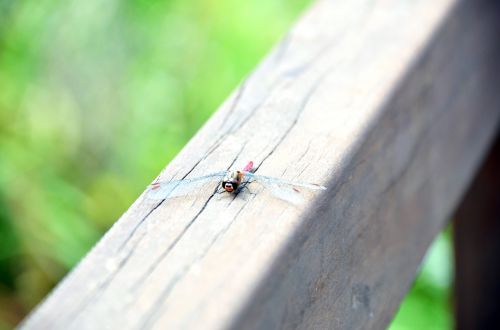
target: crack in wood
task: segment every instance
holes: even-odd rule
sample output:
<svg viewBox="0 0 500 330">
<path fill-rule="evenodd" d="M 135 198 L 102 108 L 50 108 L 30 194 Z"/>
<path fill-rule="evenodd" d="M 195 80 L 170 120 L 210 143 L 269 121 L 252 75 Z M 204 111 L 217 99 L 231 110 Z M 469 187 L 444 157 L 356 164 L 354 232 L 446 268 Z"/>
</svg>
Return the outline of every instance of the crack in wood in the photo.
<svg viewBox="0 0 500 330">
<path fill-rule="evenodd" d="M 252 75 L 251 73 L 247 78 L 243 80 L 243 81 L 238 89 L 237 93 L 234 100 L 226 114 L 222 120 L 222 122 L 219 130 L 223 130 L 223 128 L 225 125 L 227 121 L 232 115 L 235 111 L 236 107 L 238 106 L 246 88 L 248 82 Z M 232 130 L 230 129 L 227 131 L 229 132 Z"/>
<path fill-rule="evenodd" d="M 312 84 L 310 88 L 306 93 L 290 126 L 286 130 L 276 144 L 270 151 L 263 159 L 255 168 L 256 172 L 262 165 L 276 150 L 286 138 L 292 130 L 296 125 L 301 115 L 307 106 L 310 100 L 322 82 L 328 75 L 332 69 L 328 69 L 315 80 Z"/>
<path fill-rule="evenodd" d="M 134 235 L 137 230 L 152 213 L 161 205 L 162 205 L 165 200 L 166 199 L 163 199 L 148 212 L 134 227 L 119 247 L 116 252 L 118 252 L 122 250 L 129 241 Z"/>
<path fill-rule="evenodd" d="M 172 281 L 167 285 L 153 305 L 155 307 L 149 314 L 142 323 L 141 329 L 148 329 L 152 328 L 158 317 L 163 303 L 169 296 L 172 290 L 179 281 L 181 279 L 197 264 L 206 256 L 211 249 L 216 243 L 229 229 L 233 224 L 243 210 L 248 205 L 248 201 L 237 211 L 228 225 L 216 234 L 207 247 L 204 251 L 187 266 L 182 269 L 182 271 L 175 275 Z"/>
<path fill-rule="evenodd" d="M 305 149 L 298 158 L 295 164 L 300 164 L 306 155 L 309 151 L 312 143 L 311 139 L 307 144 L 306 148 Z M 303 173 L 308 167 L 307 165 L 300 170 L 299 174 L 295 175 L 294 177 L 295 179 L 301 176 Z M 282 176 L 283 178 L 288 171 L 290 167 L 287 166 L 283 171 L 281 174 L 281 178 Z"/>
</svg>

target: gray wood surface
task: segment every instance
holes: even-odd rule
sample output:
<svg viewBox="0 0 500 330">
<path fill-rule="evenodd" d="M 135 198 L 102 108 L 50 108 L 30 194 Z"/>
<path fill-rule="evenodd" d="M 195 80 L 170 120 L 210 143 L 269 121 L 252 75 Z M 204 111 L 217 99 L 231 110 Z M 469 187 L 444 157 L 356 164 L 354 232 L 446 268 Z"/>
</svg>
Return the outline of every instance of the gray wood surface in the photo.
<svg viewBox="0 0 500 330">
<path fill-rule="evenodd" d="M 474 173 L 498 127 L 500 113 L 499 78 L 498 8 L 493 8 L 494 1 L 412 1 L 326 0 L 316 2 L 160 175 L 164 180 L 194 177 L 222 169 L 243 167 L 248 160 L 255 160 L 259 174 L 323 184 L 329 189 L 309 197 L 305 204 L 297 206 L 273 197 L 267 190 L 257 190 L 255 195 L 246 194 L 236 197 L 214 194 L 214 184 L 204 186 L 190 196 L 155 203 L 140 197 L 80 263 L 22 325 L 23 329 L 273 329 L 278 328 L 337 329 L 384 328 L 390 321 L 412 281 L 428 245 L 444 225 Z"/>
</svg>

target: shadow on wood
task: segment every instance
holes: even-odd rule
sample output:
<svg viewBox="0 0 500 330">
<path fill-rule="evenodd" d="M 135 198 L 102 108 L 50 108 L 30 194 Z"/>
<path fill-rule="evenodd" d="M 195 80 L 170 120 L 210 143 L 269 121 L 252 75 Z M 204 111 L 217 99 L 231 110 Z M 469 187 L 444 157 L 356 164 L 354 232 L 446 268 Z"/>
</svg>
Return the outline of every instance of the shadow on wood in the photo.
<svg viewBox="0 0 500 330">
<path fill-rule="evenodd" d="M 331 190 L 324 200 L 319 201 L 297 231 L 243 312 L 233 325 L 233 329 L 282 328 L 342 329 L 347 328 L 385 328 L 392 318 L 401 300 L 415 277 L 416 271 L 429 245 L 445 224 L 474 173 L 498 127 L 500 100 L 495 90 L 500 81 L 500 47 L 494 40 L 499 32 L 499 10 L 490 0 L 477 3 L 462 3 L 453 10 L 384 106 L 359 148 L 328 185 Z"/>
<path fill-rule="evenodd" d="M 456 213 L 454 223 L 455 263 L 455 317 L 457 329 L 500 329 L 500 317 L 498 299 L 500 295 L 500 174 L 500 135 L 499 135 L 474 181 L 468 190 Z"/>
</svg>

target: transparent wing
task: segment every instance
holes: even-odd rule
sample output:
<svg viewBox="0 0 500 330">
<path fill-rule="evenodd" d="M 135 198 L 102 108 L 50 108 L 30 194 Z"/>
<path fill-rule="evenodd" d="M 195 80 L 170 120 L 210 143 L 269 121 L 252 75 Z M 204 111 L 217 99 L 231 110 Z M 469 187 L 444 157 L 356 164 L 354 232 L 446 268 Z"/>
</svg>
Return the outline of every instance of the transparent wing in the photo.
<svg viewBox="0 0 500 330">
<path fill-rule="evenodd" d="M 287 180 L 278 178 L 259 175 L 249 172 L 245 172 L 244 174 L 248 182 L 253 182 L 255 181 L 263 184 L 267 184 L 281 186 L 288 186 L 300 188 L 305 188 L 311 190 L 324 190 L 327 188 L 321 185 L 308 183 L 297 181 Z"/>
<path fill-rule="evenodd" d="M 305 195 L 313 193 L 314 191 L 323 190 L 327 188 L 321 185 L 308 183 L 304 182 L 287 180 L 283 179 L 265 176 L 257 175 L 250 172 L 245 172 L 246 181 L 250 183 L 255 182 L 259 183 L 267 190 L 276 197 L 291 203 L 294 204 L 299 204 L 303 202 Z"/>
<path fill-rule="evenodd" d="M 214 182 L 219 181 L 223 178 L 226 172 L 217 172 L 204 176 L 187 179 L 178 180 L 170 181 L 162 181 L 156 182 L 150 185 L 146 193 L 146 198 L 151 199 L 165 199 L 175 197 L 179 197 L 187 195 L 198 189 L 209 182 L 214 181 Z"/>
</svg>

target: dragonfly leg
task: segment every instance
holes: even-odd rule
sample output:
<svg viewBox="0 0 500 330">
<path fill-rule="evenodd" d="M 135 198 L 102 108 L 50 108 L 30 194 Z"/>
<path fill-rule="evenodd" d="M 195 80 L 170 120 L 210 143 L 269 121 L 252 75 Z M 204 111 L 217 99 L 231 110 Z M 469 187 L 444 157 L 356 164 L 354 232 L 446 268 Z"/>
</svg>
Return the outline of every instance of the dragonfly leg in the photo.
<svg viewBox="0 0 500 330">
<path fill-rule="evenodd" d="M 252 192 L 248 186 L 249 183 L 252 183 L 249 181 L 244 181 L 246 182 L 242 182 L 242 183 L 239 187 L 237 193 L 238 193 L 246 189 L 249 194 L 252 195 L 256 195 L 256 194 Z"/>
</svg>

